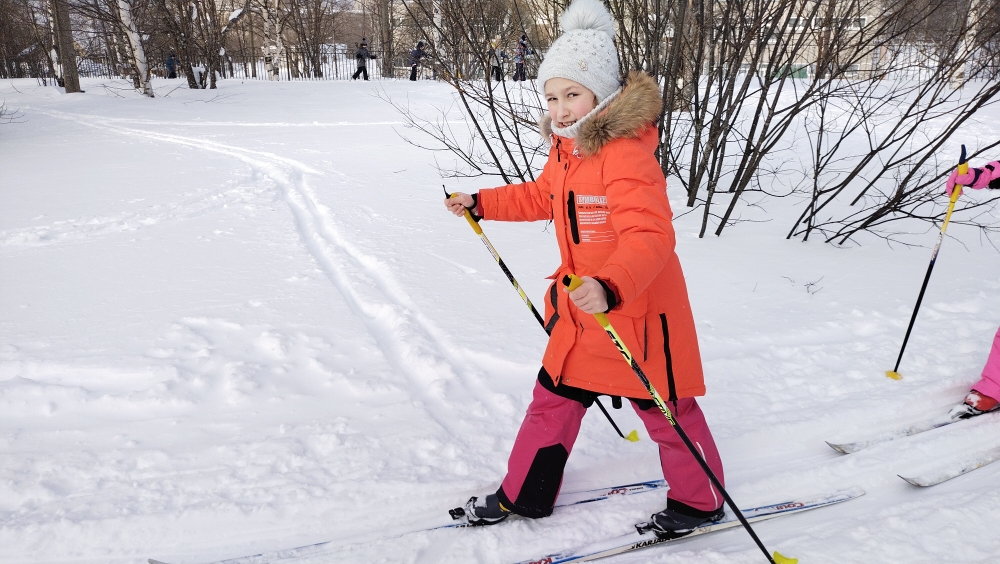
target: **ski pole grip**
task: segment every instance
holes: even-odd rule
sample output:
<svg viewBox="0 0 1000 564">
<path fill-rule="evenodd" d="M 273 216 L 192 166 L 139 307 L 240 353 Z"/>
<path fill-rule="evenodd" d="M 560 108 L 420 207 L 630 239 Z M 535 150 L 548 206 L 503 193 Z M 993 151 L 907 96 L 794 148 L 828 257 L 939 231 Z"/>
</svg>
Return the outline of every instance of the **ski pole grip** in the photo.
<svg viewBox="0 0 1000 564">
<path fill-rule="evenodd" d="M 583 283 L 582 279 L 574 274 L 569 274 L 563 277 L 563 282 L 566 287 L 568 291 L 572 292 L 579 288 Z"/>
<path fill-rule="evenodd" d="M 583 283 L 582 279 L 574 274 L 570 274 L 563 277 L 563 283 L 567 289 L 567 290 L 571 292 L 579 288 Z M 611 325 L 605 313 L 597 313 L 593 314 L 601 326 L 606 329 Z"/>
<path fill-rule="evenodd" d="M 482 230 L 477 222 L 473 218 L 471 214 L 467 208 L 466 208 L 464 212 L 464 216 L 465 218 L 477 235 L 482 235 Z M 444 190 L 449 199 L 454 198 L 458 195 L 456 194 L 448 194 L 447 189 Z"/>
<path fill-rule="evenodd" d="M 962 145 L 960 161 L 957 168 L 958 175 L 964 175 L 968 173 L 969 166 L 968 165 L 966 155 L 966 148 L 964 144 Z M 956 202 L 962 191 L 962 186 L 957 184 L 956 185 L 952 192 L 951 203 Z"/>
</svg>

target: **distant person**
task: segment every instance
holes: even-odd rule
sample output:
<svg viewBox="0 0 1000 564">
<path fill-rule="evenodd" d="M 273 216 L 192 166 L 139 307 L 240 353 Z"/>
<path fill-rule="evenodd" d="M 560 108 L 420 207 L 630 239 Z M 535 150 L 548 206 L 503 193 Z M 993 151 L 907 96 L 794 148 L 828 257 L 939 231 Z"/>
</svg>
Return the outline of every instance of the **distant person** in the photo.
<svg viewBox="0 0 1000 564">
<path fill-rule="evenodd" d="M 994 337 L 991 351 L 988 357 L 979 382 L 973 385 L 962 403 L 951 411 L 951 417 L 963 419 L 1000 409 L 1000 340 L 1000 329 Z M 970 168 L 966 174 L 960 176 L 955 169 L 948 180 L 946 191 L 950 197 L 956 184 L 973 189 L 981 189 L 985 188 L 1000 189 L 1000 161 L 993 161 L 980 168 Z"/>
<path fill-rule="evenodd" d="M 527 55 L 532 53 L 528 46 L 526 34 L 522 34 L 520 38 L 514 55 L 515 71 L 513 78 L 514 81 L 522 81 L 526 80 L 525 63 Z"/>
<path fill-rule="evenodd" d="M 496 40 L 491 42 L 491 46 L 489 54 L 491 66 L 491 75 L 496 82 L 503 82 L 504 76 L 502 65 L 502 59 L 509 58 L 502 48 L 498 46 Z"/>
<path fill-rule="evenodd" d="M 424 41 L 418 41 L 414 50 L 411 51 L 410 56 L 410 66 L 411 68 L 409 80 L 412 81 L 417 81 L 417 70 L 422 58 L 426 56 L 426 53 L 423 48 L 424 46 Z"/>
<path fill-rule="evenodd" d="M 166 60 L 167 78 L 170 79 L 176 79 L 177 75 L 176 73 L 178 61 L 174 53 L 170 53 Z"/>
<path fill-rule="evenodd" d="M 352 80 L 356 80 L 361 74 L 366 82 L 370 79 L 367 71 L 367 63 L 369 59 L 375 59 L 376 57 L 369 52 L 366 38 L 362 38 L 361 42 L 356 49 L 355 56 L 357 63 L 357 70 L 352 76 Z"/>
</svg>

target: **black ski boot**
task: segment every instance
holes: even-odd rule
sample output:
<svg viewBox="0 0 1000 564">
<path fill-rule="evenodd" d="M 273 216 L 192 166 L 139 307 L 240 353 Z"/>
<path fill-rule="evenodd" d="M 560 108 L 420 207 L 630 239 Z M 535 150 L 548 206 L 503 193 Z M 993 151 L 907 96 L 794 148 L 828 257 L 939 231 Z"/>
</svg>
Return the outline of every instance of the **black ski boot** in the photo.
<svg viewBox="0 0 1000 564">
<path fill-rule="evenodd" d="M 650 529 L 658 537 L 664 539 L 672 539 L 682 537 L 692 532 L 700 526 L 722 520 L 725 516 L 725 508 L 721 507 L 714 511 L 700 511 L 693 508 L 684 507 L 683 512 L 677 509 L 673 509 L 669 507 L 658 513 L 652 515 L 649 523 Z"/>
<path fill-rule="evenodd" d="M 475 497 L 470 498 L 464 509 L 464 513 L 467 520 L 470 525 L 479 526 L 490 525 L 498 523 L 504 520 L 510 515 L 510 511 L 503 507 L 500 503 L 497 495 L 494 493 L 486 496 L 482 499 Z"/>
</svg>

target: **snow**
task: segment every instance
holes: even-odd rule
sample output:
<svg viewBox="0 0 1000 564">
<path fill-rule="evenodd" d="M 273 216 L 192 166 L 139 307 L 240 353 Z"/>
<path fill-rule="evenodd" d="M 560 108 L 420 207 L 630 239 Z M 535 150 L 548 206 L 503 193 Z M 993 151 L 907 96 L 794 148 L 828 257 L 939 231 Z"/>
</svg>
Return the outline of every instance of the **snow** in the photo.
<svg viewBox="0 0 1000 564">
<path fill-rule="evenodd" d="M 664 505 L 661 492 L 566 508 L 541 521 L 513 520 L 492 529 L 421 531 L 447 521 L 446 509 L 497 488 L 546 344 L 543 333 L 467 223 L 444 212 L 440 184 L 465 192 L 495 184 L 488 179 L 441 180 L 428 153 L 401 140 L 403 120 L 377 92 L 430 117 L 451 100 L 447 86 L 430 82 L 222 82 L 216 91 L 179 88 L 181 81 L 154 80 L 156 99 L 145 99 L 123 82 L 84 79 L 86 94 L 70 96 L 28 80 L 0 82 L 0 98 L 24 117 L 0 128 L 0 562 L 140 563 L 151 557 L 176 564 L 205 562 L 332 541 L 286 562 L 514 562 L 622 533 Z M 859 486 L 868 494 L 857 500 L 755 527 L 768 547 L 806 563 L 1000 561 L 1000 465 L 988 466 L 930 489 L 914 488 L 897 477 L 1000 445 L 995 414 L 847 455 L 836 454 L 824 441 L 846 441 L 937 416 L 958 402 L 980 373 L 1000 318 L 1000 262 L 996 248 L 972 228 L 951 225 L 896 382 L 882 375 L 894 362 L 938 233 L 922 227 L 911 248 L 871 239 L 846 248 L 783 239 L 796 210 L 787 199 L 744 212 L 773 221 L 730 226 L 721 237 L 697 238 L 700 214 L 683 215 L 683 193 L 671 188 L 680 253 L 697 321 L 709 392 L 701 401 L 723 455 L 729 492 L 743 507 Z M 622 442 L 597 410 L 588 416 L 566 471 L 565 492 L 660 478 L 656 452 L 633 412 L 611 411 L 623 431 L 639 428 L 639 443 Z M 559 252 L 544 224 L 484 224 L 484 229 L 529 296 L 540 305 Z M 618 557 L 611 562 L 761 563 L 762 556 L 744 531 L 734 530 Z M 979 143 L 1000 137 L 1000 110 L 973 119 Z"/>
</svg>

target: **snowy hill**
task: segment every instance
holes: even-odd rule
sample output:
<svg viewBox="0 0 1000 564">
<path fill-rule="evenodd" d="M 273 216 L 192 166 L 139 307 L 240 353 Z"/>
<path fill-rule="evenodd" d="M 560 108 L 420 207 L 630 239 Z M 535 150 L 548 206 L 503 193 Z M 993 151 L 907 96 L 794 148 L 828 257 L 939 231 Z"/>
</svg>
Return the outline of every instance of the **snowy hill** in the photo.
<svg viewBox="0 0 1000 564">
<path fill-rule="evenodd" d="M 431 115 L 451 100 L 448 86 L 429 82 L 221 82 L 218 91 L 172 89 L 180 82 L 156 81 L 157 99 L 143 99 L 121 83 L 85 82 L 86 94 L 68 96 L 26 80 L 0 83 L 0 99 L 20 117 L 0 130 L 0 563 L 139 563 L 150 557 L 178 564 L 207 562 L 327 541 L 327 546 L 280 562 L 507 563 L 623 533 L 664 505 L 662 492 L 561 509 L 550 518 L 481 529 L 420 531 L 447 521 L 446 510 L 498 486 L 537 372 L 546 337 L 467 224 L 446 213 L 433 156 L 401 140 L 402 118 L 375 91 Z M 700 401 L 721 449 L 729 492 L 743 507 L 856 486 L 868 491 L 861 499 L 755 527 L 767 546 L 806 563 L 1000 562 L 1000 463 L 927 490 L 914 488 L 896 477 L 1000 445 L 1000 413 L 848 455 L 834 453 L 823 441 L 848 440 L 937 416 L 957 402 L 978 377 L 1000 319 L 1000 252 L 975 230 L 951 226 L 896 382 L 888 379 L 938 232 L 927 229 L 910 248 L 873 239 L 848 248 L 783 239 L 795 210 L 780 202 L 755 217 L 778 221 L 733 225 L 720 237 L 697 238 L 699 214 L 680 216 L 675 223 L 705 363 L 708 395 Z M 567 467 L 564 492 L 661 478 L 656 450 L 631 410 L 611 411 L 622 430 L 639 429 L 639 443 L 622 441 L 596 409 L 589 414 Z M 559 254 L 544 224 L 483 224 L 488 236 L 532 299 L 539 304 Z M 619 557 L 610 562 L 747 563 L 764 561 L 746 533 L 738 529 Z M 994 109 L 974 125 L 982 140 L 1000 138 L 1000 112 Z M 474 191 L 490 181 L 447 181 L 450 190 Z M 676 216 L 685 212 L 683 192 L 668 188 Z"/>
</svg>

